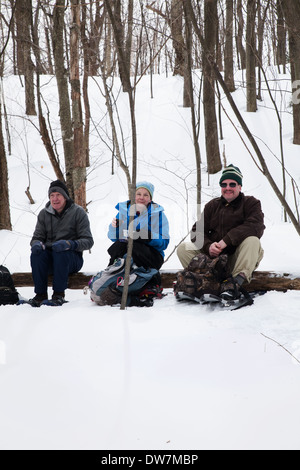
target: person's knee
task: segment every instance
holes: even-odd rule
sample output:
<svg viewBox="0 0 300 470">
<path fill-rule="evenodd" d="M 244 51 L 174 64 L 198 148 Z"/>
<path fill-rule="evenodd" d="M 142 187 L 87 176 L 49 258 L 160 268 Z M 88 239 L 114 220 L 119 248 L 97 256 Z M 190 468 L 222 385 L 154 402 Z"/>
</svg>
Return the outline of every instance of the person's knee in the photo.
<svg viewBox="0 0 300 470">
<path fill-rule="evenodd" d="M 177 255 L 184 269 L 185 268 L 189 265 L 189 264 L 192 258 L 198 254 L 199 252 L 194 245 L 190 242 L 183 242 L 178 246 L 177 251 Z"/>
<path fill-rule="evenodd" d="M 182 242 L 177 248 L 176 252 L 179 259 L 180 260 L 184 258 L 186 253 L 186 243 L 184 242 Z"/>
<path fill-rule="evenodd" d="M 260 239 L 258 237 L 254 236 L 249 236 L 243 241 L 241 245 L 244 245 L 249 246 L 255 248 L 259 248 L 260 246 Z"/>
</svg>

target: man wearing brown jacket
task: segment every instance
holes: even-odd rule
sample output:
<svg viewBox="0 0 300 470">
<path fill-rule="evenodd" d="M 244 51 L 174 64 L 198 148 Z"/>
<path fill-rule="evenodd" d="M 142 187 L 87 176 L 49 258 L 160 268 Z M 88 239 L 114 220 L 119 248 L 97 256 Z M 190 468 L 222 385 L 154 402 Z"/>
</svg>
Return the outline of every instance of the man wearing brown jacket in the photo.
<svg viewBox="0 0 300 470">
<path fill-rule="evenodd" d="M 177 254 L 184 268 L 188 266 L 191 259 L 201 251 L 213 258 L 223 254 L 228 254 L 228 266 L 231 277 L 221 284 L 221 297 L 227 300 L 235 299 L 240 296 L 239 288 L 245 280 L 250 282 L 253 271 L 257 268 L 263 256 L 263 251 L 260 241 L 264 231 L 264 215 L 262 211 L 260 201 L 252 196 L 246 196 L 241 192 L 243 176 L 239 168 L 234 165 L 230 165 L 223 170 L 220 180 L 221 196 L 207 203 L 204 209 L 204 227 L 203 234 L 201 228 L 203 224 L 198 221 L 192 229 L 191 242 L 183 243 L 177 248 Z M 203 246 L 199 247 L 199 240 L 203 240 Z"/>
</svg>

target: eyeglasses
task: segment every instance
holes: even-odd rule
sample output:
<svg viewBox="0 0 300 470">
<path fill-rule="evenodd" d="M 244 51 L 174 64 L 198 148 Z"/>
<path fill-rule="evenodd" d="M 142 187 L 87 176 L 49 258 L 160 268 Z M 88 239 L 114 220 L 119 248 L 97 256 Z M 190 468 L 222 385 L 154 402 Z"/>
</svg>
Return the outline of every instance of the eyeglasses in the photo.
<svg viewBox="0 0 300 470">
<path fill-rule="evenodd" d="M 237 183 L 232 182 L 228 184 L 226 183 L 220 183 L 220 187 L 222 188 L 226 188 L 228 186 L 231 188 L 235 188 L 237 185 Z"/>
</svg>

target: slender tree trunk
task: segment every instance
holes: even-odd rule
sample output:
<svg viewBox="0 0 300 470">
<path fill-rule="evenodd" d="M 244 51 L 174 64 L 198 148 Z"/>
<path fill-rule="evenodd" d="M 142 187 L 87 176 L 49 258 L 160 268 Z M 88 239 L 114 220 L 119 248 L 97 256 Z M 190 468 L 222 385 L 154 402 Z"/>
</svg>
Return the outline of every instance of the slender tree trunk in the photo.
<svg viewBox="0 0 300 470">
<path fill-rule="evenodd" d="M 184 77 L 185 57 L 185 48 L 183 32 L 183 8 L 182 1 L 176 0 L 171 0 L 171 8 L 170 12 L 171 16 L 170 23 L 173 47 L 175 52 L 175 63 L 173 75 L 179 75 Z"/>
<path fill-rule="evenodd" d="M 226 0 L 226 23 L 225 44 L 225 48 L 224 71 L 224 79 L 228 88 L 232 93 L 235 89 L 234 76 L 233 63 L 234 65 L 233 58 L 233 0 Z"/>
<path fill-rule="evenodd" d="M 34 83 L 33 78 L 34 66 L 31 57 L 31 40 L 32 10 L 32 4 L 31 0 L 25 0 L 21 1 L 19 0 L 16 4 L 17 41 L 17 43 L 18 73 L 24 75 L 25 85 L 25 111 L 27 115 L 36 115 L 34 92 Z"/>
<path fill-rule="evenodd" d="M 25 34 L 24 13 L 24 2 L 17 0 L 15 4 L 15 15 L 16 37 L 16 45 L 17 73 L 23 75 L 25 71 L 25 59 L 24 52 Z"/>
<path fill-rule="evenodd" d="M 204 110 L 205 132 L 206 151 L 207 163 L 207 170 L 209 174 L 214 174 L 221 170 L 222 166 L 221 162 L 219 146 L 215 98 L 215 79 L 213 71 L 210 64 L 207 60 L 203 60 L 203 67 L 204 78 L 203 87 L 203 104 Z M 205 0 L 204 11 L 205 16 L 204 21 L 205 38 L 204 51 L 204 56 L 209 55 L 215 60 L 216 35 L 217 9 L 217 0 Z"/>
<path fill-rule="evenodd" d="M 236 9 L 237 13 L 237 19 L 238 23 L 237 32 L 237 36 L 236 41 L 237 45 L 237 49 L 240 59 L 240 65 L 242 70 L 246 69 L 246 53 L 245 48 L 243 43 L 244 27 L 244 22 L 243 11 L 242 0 L 237 0 L 237 5 Z"/>
<path fill-rule="evenodd" d="M 256 7 L 256 0 L 247 0 L 247 19 L 246 42 L 246 69 L 247 91 L 247 112 L 257 112 L 256 89 L 256 75 L 255 71 L 256 61 L 256 44 L 255 29 Z"/>
<path fill-rule="evenodd" d="M 282 0 L 277 0 L 277 47 L 276 56 L 277 64 L 278 66 L 282 65 L 283 67 L 283 72 L 285 75 L 286 71 L 286 30 L 284 20 L 282 5 Z"/>
<path fill-rule="evenodd" d="M 83 60 L 84 64 L 83 83 L 82 87 L 83 89 L 83 97 L 85 113 L 84 133 L 83 137 L 86 167 L 90 165 L 89 158 L 89 147 L 90 125 L 90 120 L 91 118 L 88 91 L 88 83 L 90 67 L 90 59 L 88 43 L 88 39 L 86 33 L 86 17 L 87 19 L 86 10 L 86 5 L 85 0 L 81 0 L 82 4 L 82 11 L 81 32 L 81 36 L 83 47 Z"/>
<path fill-rule="evenodd" d="M 114 37 L 116 44 L 120 77 L 124 93 L 125 92 L 130 92 L 131 88 L 130 77 L 130 63 L 128 63 L 128 55 L 126 55 L 126 50 L 124 44 L 124 37 L 125 37 L 123 24 L 121 16 L 121 0 L 115 0 L 113 3 L 113 7 L 105 1 L 106 9 L 111 12 L 110 20 L 113 26 L 114 32 Z"/>
<path fill-rule="evenodd" d="M 64 20 L 65 0 L 56 0 L 56 4 L 53 11 L 53 29 L 52 33 L 53 41 L 53 47 L 55 67 L 55 74 L 57 82 L 59 101 L 59 113 L 63 146 L 64 152 L 65 163 L 66 183 L 71 195 L 74 196 L 73 181 L 74 151 L 74 144 L 72 123 L 71 110 L 68 85 L 68 72 L 65 67 L 64 29 Z"/>
<path fill-rule="evenodd" d="M 74 160 L 73 177 L 74 199 L 76 203 L 86 209 L 86 155 L 84 147 L 82 114 L 81 97 L 81 88 L 79 72 L 79 51 L 80 29 L 80 0 L 71 0 L 71 16 L 70 39 L 70 79 L 71 87 L 72 109 L 72 116 L 74 132 Z"/>
<path fill-rule="evenodd" d="M 2 128 L 2 117 L 1 100 L 0 103 L 0 186 L 1 190 L 0 207 L 0 230 L 12 230 L 10 214 L 9 196 L 8 183 L 8 173 L 6 155 L 3 135 Z"/>
</svg>

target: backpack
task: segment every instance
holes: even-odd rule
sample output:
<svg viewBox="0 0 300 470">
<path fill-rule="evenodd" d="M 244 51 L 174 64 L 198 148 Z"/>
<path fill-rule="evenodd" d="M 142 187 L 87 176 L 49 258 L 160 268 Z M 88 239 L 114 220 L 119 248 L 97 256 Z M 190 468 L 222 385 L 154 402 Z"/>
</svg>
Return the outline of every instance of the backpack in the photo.
<svg viewBox="0 0 300 470">
<path fill-rule="evenodd" d="M 19 300 L 19 296 L 17 291 L 16 291 L 12 277 L 8 269 L 5 267 L 1 265 L 0 268 L 0 305 L 12 305 L 16 304 Z"/>
<path fill-rule="evenodd" d="M 174 294 L 179 299 L 182 294 L 186 295 L 188 297 L 200 299 L 202 295 L 206 294 L 219 295 L 222 281 L 226 279 L 228 273 L 227 270 L 227 266 L 228 256 L 224 254 L 216 258 L 212 258 L 200 252 L 197 256 L 192 259 L 187 268 L 177 273 L 177 278 L 174 287 Z"/>
<path fill-rule="evenodd" d="M 120 303 L 125 281 L 125 269 L 126 255 L 125 257 L 116 259 L 114 263 L 102 271 L 93 276 L 89 282 L 89 287 L 91 300 L 100 305 L 112 305 Z M 158 270 L 152 268 L 136 267 L 131 259 L 131 265 L 129 279 L 128 291 L 127 306 L 152 306 L 151 300 L 155 297 L 160 297 L 162 290 L 158 284 L 159 275 Z"/>
</svg>

